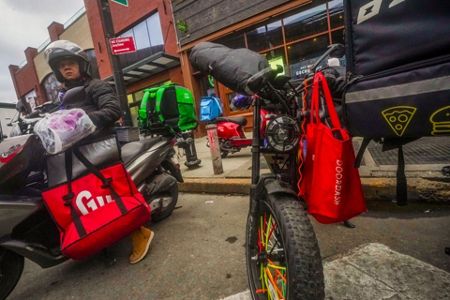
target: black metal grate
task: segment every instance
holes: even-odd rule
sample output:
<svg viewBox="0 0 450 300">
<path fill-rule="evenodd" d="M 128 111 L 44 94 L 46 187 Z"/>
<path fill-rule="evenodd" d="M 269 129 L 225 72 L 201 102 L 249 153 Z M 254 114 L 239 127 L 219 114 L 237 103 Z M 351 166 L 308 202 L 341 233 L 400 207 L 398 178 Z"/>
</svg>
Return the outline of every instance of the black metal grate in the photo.
<svg viewBox="0 0 450 300">
<path fill-rule="evenodd" d="M 405 145 L 403 148 L 404 150 L 405 164 L 450 164 L 450 137 L 426 137 Z M 368 148 L 369 151 L 377 165 L 397 165 L 397 151 L 396 149 L 384 152 L 382 152 L 382 145 L 371 143 Z"/>
</svg>

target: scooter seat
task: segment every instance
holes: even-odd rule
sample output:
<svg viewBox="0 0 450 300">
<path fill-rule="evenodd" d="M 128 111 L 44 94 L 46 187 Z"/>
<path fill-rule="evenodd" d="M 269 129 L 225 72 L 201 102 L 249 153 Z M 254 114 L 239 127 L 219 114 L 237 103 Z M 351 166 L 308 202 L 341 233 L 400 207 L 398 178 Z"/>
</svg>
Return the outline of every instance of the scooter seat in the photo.
<svg viewBox="0 0 450 300">
<path fill-rule="evenodd" d="M 146 138 L 139 141 L 127 143 L 121 147 L 122 160 L 123 160 L 125 164 L 127 164 L 133 160 L 141 153 L 148 149 L 163 139 L 163 137 L 154 137 L 150 138 Z"/>
<path fill-rule="evenodd" d="M 231 122 L 239 125 L 244 126 L 247 124 L 247 119 L 244 117 L 219 117 L 216 119 L 216 123 L 219 122 Z"/>
</svg>

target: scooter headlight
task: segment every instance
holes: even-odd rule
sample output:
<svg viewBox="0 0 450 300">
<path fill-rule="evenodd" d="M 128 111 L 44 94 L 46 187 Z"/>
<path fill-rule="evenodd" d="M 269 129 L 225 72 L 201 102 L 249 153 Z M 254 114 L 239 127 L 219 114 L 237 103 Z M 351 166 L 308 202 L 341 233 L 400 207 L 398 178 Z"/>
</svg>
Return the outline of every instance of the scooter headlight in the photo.
<svg viewBox="0 0 450 300">
<path fill-rule="evenodd" d="M 286 116 L 281 116 L 270 120 L 266 128 L 266 138 L 269 148 L 278 152 L 288 152 L 295 148 L 299 140 L 299 128 L 294 119 L 290 117 Z"/>
</svg>

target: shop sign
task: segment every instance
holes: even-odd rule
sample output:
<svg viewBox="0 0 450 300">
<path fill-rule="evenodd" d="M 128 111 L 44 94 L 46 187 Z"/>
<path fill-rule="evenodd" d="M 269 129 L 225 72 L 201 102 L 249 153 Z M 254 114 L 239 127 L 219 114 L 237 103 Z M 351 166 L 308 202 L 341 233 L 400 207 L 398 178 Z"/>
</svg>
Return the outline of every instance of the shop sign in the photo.
<svg viewBox="0 0 450 300">
<path fill-rule="evenodd" d="M 319 57 L 319 56 L 313 58 L 300 61 L 301 62 L 295 63 L 290 65 L 290 73 L 293 78 L 303 78 L 308 75 L 311 71 L 311 69 L 312 65 L 316 62 Z M 345 67 L 346 65 L 345 57 L 339 59 L 340 63 L 340 65 Z M 321 66 L 322 68 L 327 66 L 327 60 L 326 59 L 319 65 L 319 69 Z"/>
<path fill-rule="evenodd" d="M 111 37 L 110 42 L 112 53 L 113 55 L 117 55 L 129 53 L 136 52 L 136 48 L 134 40 L 132 36 L 128 37 L 124 37 L 112 38 Z"/>
</svg>

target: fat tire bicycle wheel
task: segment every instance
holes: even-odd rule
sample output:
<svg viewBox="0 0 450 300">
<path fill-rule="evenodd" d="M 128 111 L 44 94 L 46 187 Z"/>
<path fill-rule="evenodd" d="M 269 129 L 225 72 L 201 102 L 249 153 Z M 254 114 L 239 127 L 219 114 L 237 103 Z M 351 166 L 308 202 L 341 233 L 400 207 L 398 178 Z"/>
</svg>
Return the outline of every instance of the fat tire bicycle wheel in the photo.
<svg viewBox="0 0 450 300">
<path fill-rule="evenodd" d="M 246 238 L 246 257 L 247 273 L 250 289 L 253 299 L 324 299 L 324 288 L 323 269 L 319 247 L 313 228 L 307 215 L 299 201 L 293 196 L 280 195 L 274 196 L 270 195 L 258 203 L 258 208 L 248 215 Z"/>
</svg>

